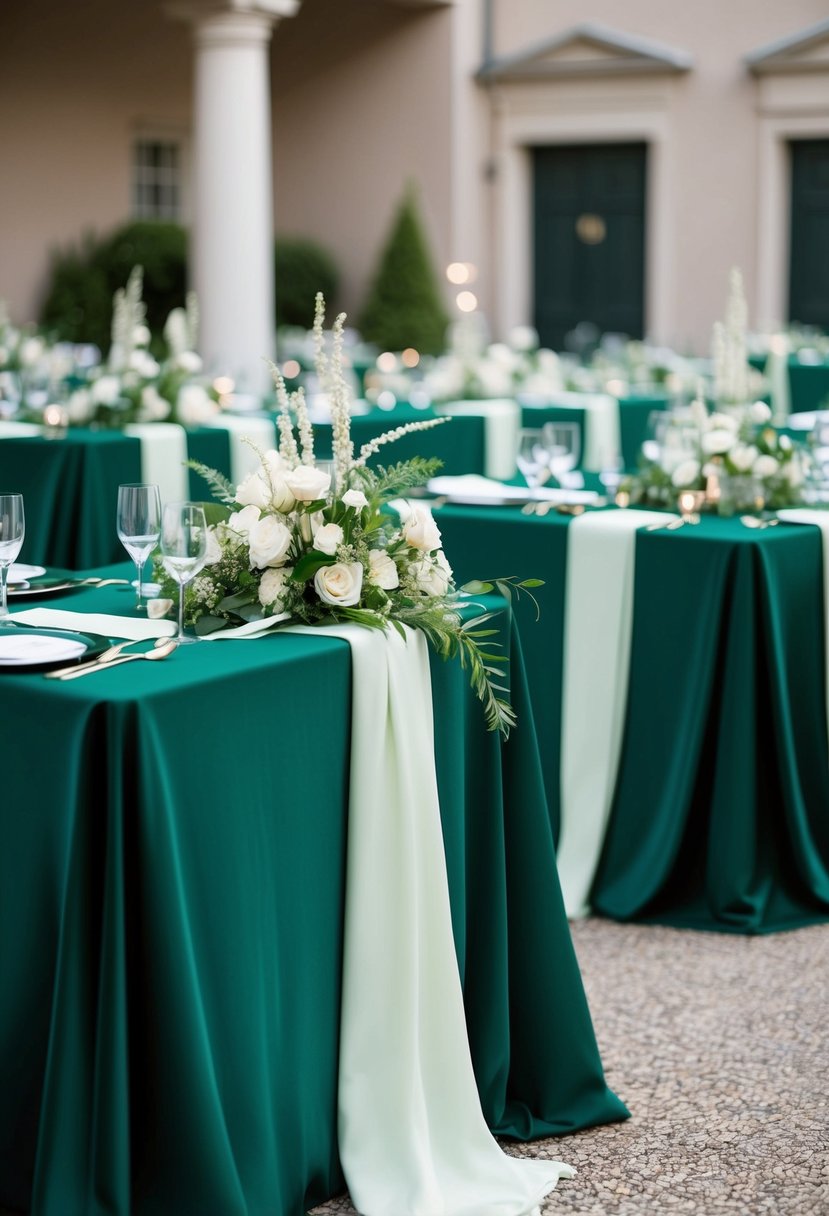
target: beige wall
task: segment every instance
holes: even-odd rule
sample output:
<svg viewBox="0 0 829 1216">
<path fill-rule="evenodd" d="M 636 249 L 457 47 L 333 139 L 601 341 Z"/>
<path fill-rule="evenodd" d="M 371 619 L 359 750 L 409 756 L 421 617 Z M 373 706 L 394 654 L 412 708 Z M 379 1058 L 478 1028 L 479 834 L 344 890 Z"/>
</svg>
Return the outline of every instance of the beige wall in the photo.
<svg viewBox="0 0 829 1216">
<path fill-rule="evenodd" d="M 743 64 L 745 55 L 763 45 L 796 33 L 827 18 L 826 0 L 707 0 L 685 5 L 655 0 L 594 0 L 587 11 L 580 0 L 493 0 L 495 57 L 519 53 L 586 21 L 599 22 L 621 33 L 655 40 L 691 54 L 694 68 L 683 76 L 656 78 L 634 76 L 560 82 L 547 86 L 503 86 L 501 99 L 534 90 L 558 131 L 570 121 L 573 133 L 548 140 L 552 143 L 576 138 L 583 115 L 599 116 L 585 142 L 601 139 L 602 122 L 609 138 L 624 138 L 624 114 L 644 114 L 649 93 L 652 116 L 660 112 L 664 138 L 659 155 L 668 160 L 663 198 L 672 215 L 667 219 L 649 215 L 649 226 L 664 219 L 658 265 L 649 269 L 650 301 L 660 291 L 658 315 L 650 314 L 652 333 L 681 347 L 706 349 L 713 320 L 723 313 L 728 267 L 737 264 L 744 270 L 754 323 L 780 321 L 780 316 L 767 316 L 774 292 L 759 290 L 758 263 L 764 255 L 758 231 L 758 192 L 769 189 L 758 165 L 760 85 Z M 824 96 L 825 120 L 817 119 L 813 134 L 829 134 L 829 86 L 826 75 L 808 81 L 812 109 L 815 97 Z M 503 264 L 490 263 L 491 295 L 503 291 Z M 491 150 L 502 153 L 496 120 Z M 782 301 L 778 283 L 775 304 L 779 313 Z M 651 282 L 652 274 L 664 276 L 661 286 Z M 777 227 L 786 226 L 786 215 L 777 216 Z"/>
<path fill-rule="evenodd" d="M 76 241 L 85 231 L 110 229 L 129 216 L 130 142 L 137 130 L 160 123 L 189 128 L 191 56 L 186 28 L 163 17 L 155 3 L 113 4 L 111 0 L 74 0 L 70 3 L 47 0 L 26 0 L 26 4 L 0 4 L 0 295 L 8 301 L 13 318 L 22 322 L 35 317 L 46 282 L 49 249 Z"/>
</svg>

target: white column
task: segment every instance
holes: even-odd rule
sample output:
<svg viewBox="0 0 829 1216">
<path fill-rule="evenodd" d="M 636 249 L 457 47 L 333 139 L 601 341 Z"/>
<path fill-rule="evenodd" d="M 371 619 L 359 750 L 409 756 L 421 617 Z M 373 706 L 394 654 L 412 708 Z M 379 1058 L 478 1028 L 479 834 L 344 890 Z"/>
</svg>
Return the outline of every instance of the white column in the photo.
<svg viewBox="0 0 829 1216">
<path fill-rule="evenodd" d="M 271 103 L 269 81 L 269 46 L 272 28 L 281 15 L 292 15 L 297 0 L 288 0 L 280 6 L 272 3 L 193 15 L 195 48 L 193 232 L 191 254 L 192 279 L 199 300 L 201 353 L 209 370 L 229 374 L 249 391 L 261 391 L 270 381 L 262 358 L 272 358 L 275 350 L 274 317 Z"/>
</svg>

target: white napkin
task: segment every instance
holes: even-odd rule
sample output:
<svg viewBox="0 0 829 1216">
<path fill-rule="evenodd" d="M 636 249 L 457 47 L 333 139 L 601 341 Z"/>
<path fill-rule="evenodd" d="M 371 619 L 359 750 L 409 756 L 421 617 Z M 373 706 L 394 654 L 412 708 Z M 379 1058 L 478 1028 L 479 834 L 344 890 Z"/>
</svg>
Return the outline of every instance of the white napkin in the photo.
<svg viewBox="0 0 829 1216">
<path fill-rule="evenodd" d="M 175 623 L 168 621 L 155 621 L 96 613 L 88 613 L 38 607 L 13 613 L 12 618 L 15 622 L 39 627 L 72 630 L 85 633 L 94 633 L 109 637 L 136 640 L 141 640 L 172 636 L 176 631 Z"/>
<path fill-rule="evenodd" d="M 124 428 L 126 434 L 139 439 L 141 444 L 141 475 L 144 482 L 158 485 L 162 503 L 183 502 L 189 499 L 189 474 L 186 465 L 188 454 L 186 433 L 183 427 L 174 423 L 131 423 Z"/>
<path fill-rule="evenodd" d="M 649 523 L 677 518 L 661 512 L 622 510 L 592 513 L 574 519 L 569 525 L 566 569 L 561 752 L 561 832 L 557 855 L 559 874 L 568 917 L 587 915 L 588 899 L 600 855 L 614 793 L 625 718 L 633 618 L 635 531 Z"/>
<path fill-rule="evenodd" d="M 226 430 L 229 436 L 230 450 L 231 480 L 237 485 L 250 473 L 259 469 L 259 458 L 254 448 L 244 441 L 247 438 L 261 450 L 266 451 L 274 448 L 276 437 L 275 426 L 272 418 L 256 417 L 242 417 L 223 414 L 205 420 L 204 426 Z"/>
<path fill-rule="evenodd" d="M 345 638 L 352 653 L 352 720 L 338 1104 L 339 1151 L 354 1208 L 372 1216 L 414 1216 L 419 1213 L 464 1216 L 530 1216 L 561 1177 L 572 1177 L 575 1171 L 561 1162 L 519 1159 L 503 1153 L 484 1121 L 471 1060 L 452 925 L 434 759 L 434 728 L 427 642 L 419 630 L 407 630 L 407 638 L 350 625 L 321 628 L 295 627 L 292 632 Z"/>
<path fill-rule="evenodd" d="M 233 639 L 246 639 L 250 640 L 261 637 L 270 631 L 273 626 L 283 621 L 290 619 L 290 614 L 282 613 L 255 621 L 249 622 L 239 626 L 226 628 L 204 636 L 203 640 L 210 641 Z"/>
<path fill-rule="evenodd" d="M 777 515 L 780 520 L 790 523 L 814 525 L 821 531 L 822 544 L 824 591 L 823 597 L 825 638 L 824 655 L 826 667 L 825 684 L 827 703 L 827 723 L 829 723 L 829 511 L 813 510 L 803 508 L 778 510 Z"/>
<path fill-rule="evenodd" d="M 0 638 L 0 665 L 22 665 L 76 658 L 85 652 L 87 648 L 83 642 L 53 637 L 46 635 L 19 634 L 9 628 Z"/>
<path fill-rule="evenodd" d="M 516 401 L 511 399 L 484 399 L 475 401 L 461 401 L 441 403 L 435 406 L 435 412 L 443 415 L 482 416 L 484 420 L 485 436 L 485 473 L 493 478 L 510 478 L 515 474 L 518 431 L 520 427 L 521 411 Z"/>
<path fill-rule="evenodd" d="M 482 500 L 491 499 L 495 502 L 506 499 L 515 499 L 522 502 L 529 498 L 552 502 L 583 503 L 593 503 L 600 497 L 596 491 L 575 490 L 550 487 L 542 487 L 532 490 L 525 487 L 507 485 L 502 482 L 474 474 L 455 476 L 439 476 L 430 480 L 426 485 L 430 493 L 450 499 L 457 497 L 478 498 Z"/>
<path fill-rule="evenodd" d="M 38 436 L 43 433 L 43 428 L 36 424 L 21 422 L 10 420 L 0 420 L 0 438 L 31 437 Z"/>
</svg>

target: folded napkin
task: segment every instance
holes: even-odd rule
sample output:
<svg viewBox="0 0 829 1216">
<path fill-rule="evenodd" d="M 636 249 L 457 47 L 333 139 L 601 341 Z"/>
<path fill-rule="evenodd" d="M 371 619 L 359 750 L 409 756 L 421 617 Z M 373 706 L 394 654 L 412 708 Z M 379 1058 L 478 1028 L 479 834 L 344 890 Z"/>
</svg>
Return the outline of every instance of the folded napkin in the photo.
<svg viewBox="0 0 829 1216">
<path fill-rule="evenodd" d="M 263 636 L 271 630 L 273 626 L 290 618 L 289 614 L 282 613 L 255 621 L 249 622 L 240 626 L 223 629 L 205 636 L 202 640 L 209 641 L 232 639 L 255 639 Z"/>
<path fill-rule="evenodd" d="M 594 491 L 546 487 L 531 490 L 526 487 L 508 485 L 496 480 L 474 474 L 455 476 L 439 476 L 430 480 L 426 485 L 430 493 L 450 499 L 457 497 L 479 498 L 483 501 L 489 499 L 495 502 L 511 499 L 523 502 L 530 498 L 551 502 L 584 503 L 594 503 L 600 496 Z"/>
<path fill-rule="evenodd" d="M 625 720 L 633 619 L 635 531 L 651 522 L 668 522 L 673 516 L 647 510 L 593 512 L 574 519 L 569 525 L 566 569 L 561 750 L 561 832 L 557 855 L 559 875 L 568 917 L 583 916 L 589 911 L 588 898 L 599 859 L 614 794 Z"/>
<path fill-rule="evenodd" d="M 72 630 L 84 633 L 92 633 L 114 638 L 141 640 L 172 636 L 176 631 L 175 623 L 168 621 L 155 621 L 96 613 L 87 613 L 37 607 L 13 613 L 12 620 L 16 623 L 46 628 Z"/>
<path fill-rule="evenodd" d="M 271 418 L 254 416 L 245 417 L 222 414 L 206 420 L 204 425 L 216 429 L 222 429 L 228 432 L 230 449 L 231 480 L 237 485 L 250 473 L 256 471 L 260 463 L 256 448 L 266 451 L 274 447 L 276 436 L 274 423 Z"/>
<path fill-rule="evenodd" d="M 83 642 L 46 635 L 42 636 L 20 633 L 12 629 L 7 629 L 0 637 L 0 663 L 4 666 L 25 665 L 71 659 L 81 656 L 86 650 L 86 646 Z"/>
<path fill-rule="evenodd" d="M 186 465 L 188 454 L 186 433 L 183 427 L 174 423 L 133 423 L 125 426 L 125 434 L 140 439 L 141 447 L 141 475 L 144 482 L 158 485 L 162 503 L 182 502 L 189 500 L 189 475 Z"/>
<path fill-rule="evenodd" d="M 484 420 L 485 448 L 485 472 L 492 478 L 508 478 L 515 475 L 517 439 L 521 415 L 520 407 L 514 399 L 485 399 L 484 400 L 448 402 L 436 405 L 435 412 L 441 415 L 482 416 Z"/>
</svg>

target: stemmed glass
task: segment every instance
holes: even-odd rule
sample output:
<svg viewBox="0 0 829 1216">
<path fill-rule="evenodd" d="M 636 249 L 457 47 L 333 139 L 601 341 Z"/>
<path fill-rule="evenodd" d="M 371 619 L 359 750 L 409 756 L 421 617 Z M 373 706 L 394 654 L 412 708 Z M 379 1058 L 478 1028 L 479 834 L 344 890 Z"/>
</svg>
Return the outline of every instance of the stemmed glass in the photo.
<svg viewBox="0 0 829 1216">
<path fill-rule="evenodd" d="M 174 640 L 178 645 L 194 642 L 199 639 L 184 635 L 184 611 L 185 587 L 203 567 L 207 551 L 207 526 L 203 508 L 190 503 L 175 503 L 164 506 L 160 544 L 164 568 L 179 585 L 178 620 L 178 632 Z"/>
<path fill-rule="evenodd" d="M 142 610 L 142 572 L 147 559 L 159 540 L 161 528 L 161 506 L 159 486 L 150 484 L 121 484 L 118 490 L 117 517 L 117 529 L 118 537 L 136 566 L 137 572 L 137 587 L 136 610 Z"/>
<path fill-rule="evenodd" d="M 543 427 L 543 440 L 550 468 L 559 485 L 564 486 L 573 470 L 577 467 L 580 454 L 581 439 L 579 426 L 574 423 L 550 422 Z"/>
<path fill-rule="evenodd" d="M 21 494 L 1 494 L 0 499 L 0 625 L 11 625 L 7 601 L 7 584 L 9 568 L 18 556 L 22 546 L 25 533 L 23 498 Z"/>
<path fill-rule="evenodd" d="M 549 455 L 546 448 L 542 429 L 523 428 L 518 431 L 518 443 L 516 457 L 516 464 L 530 489 L 534 489 L 541 485 L 549 466 Z"/>
</svg>

